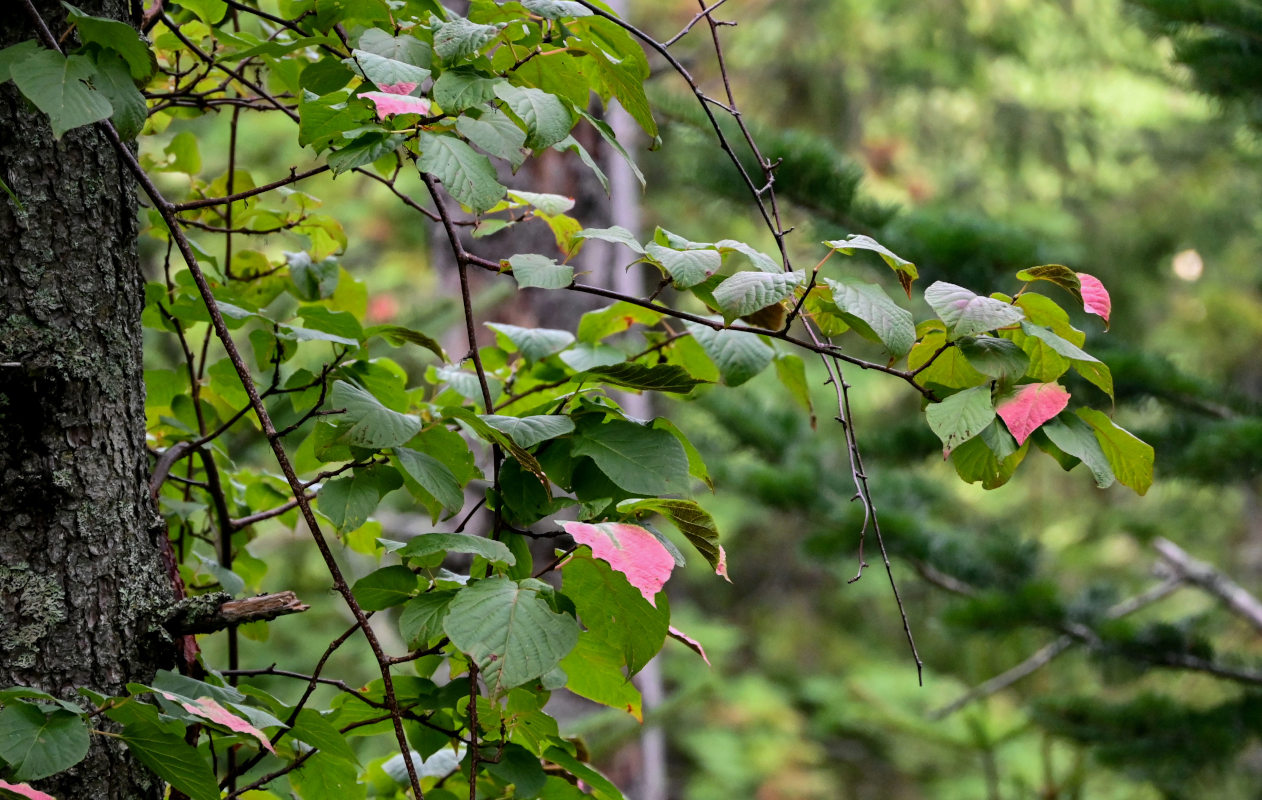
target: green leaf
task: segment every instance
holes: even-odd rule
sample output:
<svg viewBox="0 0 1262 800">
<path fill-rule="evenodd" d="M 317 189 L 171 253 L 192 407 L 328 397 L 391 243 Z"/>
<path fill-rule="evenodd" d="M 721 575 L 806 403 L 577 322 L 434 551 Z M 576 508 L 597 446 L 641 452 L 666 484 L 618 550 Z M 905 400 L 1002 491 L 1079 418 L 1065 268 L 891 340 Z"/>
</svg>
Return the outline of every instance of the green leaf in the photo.
<svg viewBox="0 0 1262 800">
<path fill-rule="evenodd" d="M 490 25 L 482 25 L 458 16 L 451 21 L 437 24 L 432 28 L 434 51 L 444 63 L 450 64 L 454 61 L 467 58 L 472 55 L 499 35 L 502 26 Z"/>
<path fill-rule="evenodd" d="M 540 150 L 560 142 L 567 136 L 574 123 L 572 116 L 562 101 L 555 96 L 539 89 L 518 87 L 507 83 L 497 83 L 494 88 L 495 94 L 524 125 L 527 133 L 527 145 L 533 149 Z"/>
<path fill-rule="evenodd" d="M 681 251 L 665 247 L 654 242 L 647 245 L 645 249 L 646 258 L 651 262 L 661 267 L 674 281 L 679 288 L 688 288 L 701 283 L 719 270 L 722 265 L 722 256 L 717 250 L 701 249 Z"/>
<path fill-rule="evenodd" d="M 309 92 L 305 93 L 299 103 L 299 119 L 298 141 L 300 146 L 310 146 L 317 152 L 322 152 L 332 144 L 345 138 L 344 133 L 360 126 L 360 118 L 357 112 L 351 109 L 346 102 L 348 95 L 343 90 L 324 96 L 317 96 Z"/>
<path fill-rule="evenodd" d="M 139 134 L 147 118 L 148 110 L 144 96 L 137 88 L 125 62 L 108 51 L 99 54 L 93 61 L 98 69 L 92 83 L 109 101 L 114 111 L 111 120 L 123 140 L 135 139 Z"/>
<path fill-rule="evenodd" d="M 394 456 L 407 478 L 418 487 L 438 501 L 445 509 L 453 514 L 458 512 L 464 506 L 464 494 L 460 483 L 447 465 L 428 453 L 420 452 L 402 447 L 394 447 Z"/>
<path fill-rule="evenodd" d="M 780 272 L 739 272 L 726 279 L 713 289 L 713 296 L 727 322 L 780 302 L 793 295 L 795 289 L 803 285 L 806 279 L 802 271 L 788 273 Z M 692 251 L 698 253 L 709 251 Z"/>
<path fill-rule="evenodd" d="M 358 49 L 400 62 L 429 69 L 432 61 L 432 50 L 427 43 L 413 36 L 405 34 L 396 37 L 378 28 L 368 28 L 359 38 Z"/>
<path fill-rule="evenodd" d="M 409 94 L 430 76 L 430 70 L 403 61 L 356 48 L 350 57 L 343 59 L 343 63 L 355 73 L 368 80 L 380 88 L 397 87 L 401 84 L 406 84 L 404 94 Z"/>
<path fill-rule="evenodd" d="M 665 392 L 684 394 L 701 384 L 709 382 L 694 378 L 680 366 L 668 364 L 647 365 L 639 363 L 622 362 L 616 364 L 590 368 L 572 377 L 571 380 L 584 382 L 594 379 L 602 383 L 635 390 Z"/>
<path fill-rule="evenodd" d="M 400 413 L 387 408 L 371 394 L 351 384 L 336 380 L 332 388 L 330 401 L 333 407 L 346 409 L 345 418 L 354 423 L 343 435 L 344 439 L 355 445 L 377 449 L 400 446 L 417 434 L 423 425 L 417 416 Z"/>
<path fill-rule="evenodd" d="M 1045 423 L 1041 429 L 1056 447 L 1084 463 L 1091 472 L 1099 488 L 1107 488 L 1115 482 L 1116 478 L 1093 427 L 1080 417 L 1063 412 L 1056 418 Z"/>
<path fill-rule="evenodd" d="M 1040 280 L 1049 281 L 1071 293 L 1078 301 L 1082 302 L 1081 282 L 1076 272 L 1067 266 L 1056 264 L 1049 264 L 1021 270 L 1016 273 L 1017 280 L 1031 282 Z"/>
<path fill-rule="evenodd" d="M 613 648 L 620 656 L 632 674 L 643 668 L 661 649 L 669 628 L 669 610 L 665 607 L 656 607 L 645 599 L 642 593 L 630 583 L 624 574 L 614 569 L 606 562 L 591 556 L 588 550 L 581 549 L 563 565 L 562 589 L 566 597 L 572 600 L 585 627 L 595 639 Z"/>
<path fill-rule="evenodd" d="M 396 470 L 375 466 L 364 469 L 356 469 L 352 476 L 335 478 L 324 483 L 318 495 L 317 501 L 320 512 L 331 520 L 338 532 L 345 533 L 359 529 L 374 512 L 384 495 L 403 485 Z"/>
<path fill-rule="evenodd" d="M 741 385 L 763 371 L 771 363 L 775 351 L 756 334 L 725 329 L 717 330 L 697 323 L 687 322 L 686 327 L 711 360 L 718 366 L 724 383 L 729 386 Z"/>
<path fill-rule="evenodd" d="M 566 415 L 540 415 L 520 417 L 493 415 L 480 415 L 481 419 L 493 427 L 508 435 L 521 447 L 527 448 L 546 440 L 567 434 L 573 431 L 575 427 L 573 420 Z"/>
<path fill-rule="evenodd" d="M 520 446 L 509 436 L 490 425 L 469 409 L 461 407 L 447 407 L 443 409 L 444 417 L 458 420 L 466 424 L 483 440 L 501 445 L 517 460 L 520 465 L 532 473 L 539 479 L 545 490 L 550 497 L 550 481 L 536 458 L 529 452 Z"/>
<path fill-rule="evenodd" d="M 1154 451 L 1152 447 L 1116 424 L 1104 413 L 1094 409 L 1080 408 L 1076 412 L 1094 431 L 1100 446 L 1117 480 L 1140 495 L 1144 495 L 1152 484 L 1153 478 Z"/>
<path fill-rule="evenodd" d="M 570 285 L 574 278 L 574 270 L 572 266 L 559 264 L 553 259 L 538 254 L 519 254 L 511 256 L 508 260 L 512 269 L 512 273 L 520 288 L 531 287 L 549 289 L 561 289 Z"/>
<path fill-rule="evenodd" d="M 569 367 L 577 372 L 582 372 L 600 367 L 607 367 L 625 362 L 626 354 L 614 347 L 603 344 L 593 344 L 581 342 L 559 354 L 560 360 Z M 581 380 L 581 376 L 575 376 L 575 379 Z"/>
<path fill-rule="evenodd" d="M 90 744 L 88 727 L 80 716 L 63 708 L 54 709 L 46 713 L 31 703 L 9 701 L 0 712 L 0 758 L 12 767 L 12 776 L 18 781 L 37 780 L 65 770 L 76 764 L 86 756 Z"/>
<path fill-rule="evenodd" d="M 913 281 L 919 276 L 915 264 L 897 255 L 871 237 L 865 235 L 851 234 L 844 240 L 825 241 L 824 244 L 836 251 L 851 256 L 856 249 L 866 250 L 876 252 L 897 275 L 901 285 L 910 298 L 910 288 Z"/>
<path fill-rule="evenodd" d="M 363 335 L 365 339 L 375 336 L 380 336 L 395 347 L 408 343 L 423 347 L 436 355 L 444 362 L 448 361 L 448 357 L 437 340 L 422 332 L 396 325 L 378 325 L 363 330 Z"/>
<path fill-rule="evenodd" d="M 637 324 L 648 326 L 657 324 L 663 316 L 660 312 L 627 302 L 619 301 L 605 308 L 587 312 L 580 319 L 577 329 L 577 338 L 583 342 L 598 342 L 613 334 L 622 332 Z"/>
<path fill-rule="evenodd" d="M 688 460 L 683 447 L 676 438 L 667 432 L 621 420 L 614 420 L 601 424 L 587 424 L 580 427 L 572 448 L 573 456 L 590 456 L 600 471 L 619 487 L 635 495 L 650 496 L 685 493 L 688 487 Z"/>
<path fill-rule="evenodd" d="M 621 792 L 603 775 L 589 765 L 577 759 L 569 751 L 555 745 L 544 752 L 544 757 L 560 766 L 587 785 L 591 795 L 599 800 L 626 800 Z"/>
<path fill-rule="evenodd" d="M 328 756 L 319 752 L 305 760 L 299 768 L 288 775 L 293 790 L 304 800 L 360 800 L 367 796 L 367 786 L 359 782 L 359 769 L 342 759 Z"/>
<path fill-rule="evenodd" d="M 498 181 L 495 169 L 487 157 L 475 151 L 466 143 L 452 136 L 428 134 L 422 131 L 417 138 L 420 154 L 416 162 L 420 171 L 431 174 L 441 181 L 453 198 L 477 214 L 487 211 L 502 199 L 506 190 Z"/>
<path fill-rule="evenodd" d="M 998 424 L 993 422 L 981 434 L 965 442 L 950 453 L 951 461 L 961 479 L 967 482 L 972 483 L 980 481 L 985 489 L 994 489 L 1006 483 L 1023 460 L 1029 449 L 1028 441 L 1010 454 L 1002 458 L 986 443 L 986 431 Z M 1006 431 L 998 431 L 1007 437 Z"/>
<path fill-rule="evenodd" d="M 418 577 L 409 569 L 399 564 L 378 569 L 355 582 L 352 589 L 356 600 L 364 611 L 379 611 L 404 603 L 418 591 Z"/>
<path fill-rule="evenodd" d="M 724 239 L 714 243 L 721 253 L 737 252 L 745 256 L 756 269 L 762 272 L 773 273 L 782 273 L 782 265 L 776 260 L 747 244 L 734 239 Z"/>
<path fill-rule="evenodd" d="M 1072 361 L 1093 362 L 1099 362 L 1096 358 L 1087 353 L 1071 342 L 1063 338 L 1049 329 L 1042 326 L 1022 321 L 1021 326 L 1022 332 L 1029 336 L 1039 339 L 1050 347 L 1057 354 Z"/>
<path fill-rule="evenodd" d="M 658 127 L 652 113 L 644 88 L 649 75 L 648 65 L 641 51 L 638 58 L 621 58 L 611 57 L 599 47 L 585 47 L 586 51 L 597 75 L 609 93 L 616 97 L 623 108 L 640 126 L 651 140 L 658 136 Z"/>
<path fill-rule="evenodd" d="M 457 121 L 457 131 L 471 142 L 489 154 L 507 161 L 515 171 L 525 160 L 527 152 L 523 149 L 525 142 L 525 133 L 505 114 L 495 109 L 486 109 L 479 118 L 461 115 Z"/>
<path fill-rule="evenodd" d="M 298 714 L 287 735 L 319 749 L 325 756 L 343 761 L 352 765 L 358 765 L 359 761 L 344 735 L 322 714 L 311 708 L 303 708 Z"/>
<path fill-rule="evenodd" d="M 909 353 L 916 341 L 915 326 L 911 313 L 894 303 L 879 285 L 850 279 L 824 279 L 840 315 L 852 328 L 866 338 L 881 343 L 897 358 Z"/>
<path fill-rule="evenodd" d="M 558 19 L 590 16 L 593 12 L 581 4 L 570 0 L 522 0 L 522 5 L 532 13 L 547 19 Z"/>
<path fill-rule="evenodd" d="M 805 365 L 800 357 L 792 353 L 778 353 L 775 357 L 774 361 L 777 377 L 796 403 L 809 414 L 812 427 L 815 428 L 815 415 L 806 376 Z"/>
<path fill-rule="evenodd" d="M 502 83 L 504 79 L 488 77 L 464 68 L 444 71 L 435 82 L 432 90 L 434 99 L 446 112 L 453 113 L 483 104 L 494 97 L 496 85 Z"/>
<path fill-rule="evenodd" d="M 719 535 L 715 521 L 696 501 L 680 499 L 647 499 L 621 502 L 617 505 L 620 512 L 656 511 L 670 520 L 719 575 L 727 577 L 725 552 L 719 543 Z"/>
<path fill-rule="evenodd" d="M 0 83 L 11 81 L 11 66 L 24 60 L 31 56 L 36 54 L 42 49 L 37 41 L 32 39 L 21 42 L 0 50 Z"/>
<path fill-rule="evenodd" d="M 426 592 L 408 601 L 400 613 L 398 624 L 400 633 L 409 648 L 423 647 L 443 633 L 443 625 L 451 602 L 457 594 L 454 590 Z"/>
<path fill-rule="evenodd" d="M 527 361 L 532 362 L 539 361 L 564 349 L 575 341 L 574 335 L 565 330 L 541 328 L 527 328 L 501 323 L 485 323 L 488 327 L 500 334 L 510 341 Z"/>
<path fill-rule="evenodd" d="M 620 226 L 614 226 L 607 228 L 586 228 L 575 234 L 575 238 L 586 239 L 595 239 L 624 245 L 642 256 L 645 252 L 644 248 L 630 231 Z"/>
<path fill-rule="evenodd" d="M 117 721 L 124 721 L 121 734 L 130 754 L 142 762 L 159 777 L 194 800 L 217 800 L 220 796 L 216 779 L 207 761 L 199 752 L 184 741 L 182 725 L 160 720 L 157 708 L 133 701 L 107 714 Z"/>
<path fill-rule="evenodd" d="M 94 44 L 118 54 L 126 63 L 129 77 L 136 81 L 145 81 L 154 73 L 156 61 L 148 46 L 140 37 L 136 30 L 126 23 L 111 19 L 90 16 L 73 5 L 63 2 L 63 6 L 70 11 L 69 19 L 77 28 L 81 41 L 85 44 Z"/>
<path fill-rule="evenodd" d="M 513 796 L 521 798 L 531 798 L 538 797 L 540 792 L 545 786 L 548 777 L 539 758 L 521 745 L 510 743 L 487 749 L 495 760 L 485 762 L 487 772 L 504 784 L 513 784 Z"/>
<path fill-rule="evenodd" d="M 582 144 L 577 141 L 572 135 L 567 135 L 565 138 L 553 145 L 552 149 L 561 152 L 568 150 L 574 150 L 581 160 L 593 173 L 606 193 L 610 192 L 609 179 L 600 166 Z M 643 184 L 643 176 L 639 174 L 637 169 L 636 173 Z"/>
<path fill-rule="evenodd" d="M 623 657 L 613 646 L 586 632 L 580 635 L 577 645 L 559 664 L 568 677 L 565 689 L 597 703 L 628 712 L 639 721 L 642 721 L 642 701 L 640 693 L 623 672 Z"/>
<path fill-rule="evenodd" d="M 191 11 L 204 22 L 208 25 L 214 25 L 224 19 L 228 8 L 224 0 L 180 0 L 179 5 Z"/>
<path fill-rule="evenodd" d="M 86 56 L 74 55 L 67 58 L 51 50 L 39 49 L 28 54 L 25 58 L 10 65 L 10 76 L 24 96 L 49 117 L 54 136 L 59 139 L 66 131 L 109 118 L 115 111 L 104 93 L 93 88 L 91 84 L 99 72 Z"/>
<path fill-rule="evenodd" d="M 1024 351 L 1014 342 L 1008 339 L 986 336 L 962 338 L 957 344 L 960 353 L 974 369 L 992 378 L 1003 380 L 1014 381 L 1024 375 L 1031 361 Z"/>
<path fill-rule="evenodd" d="M 492 562 L 513 566 L 516 561 L 510 550 L 504 543 L 491 539 L 467 534 L 435 532 L 416 535 L 395 553 L 402 558 L 422 558 L 438 553 L 454 552 L 478 555 Z"/>
<path fill-rule="evenodd" d="M 944 459 L 958 446 L 978 435 L 985 427 L 993 422 L 996 416 L 989 386 L 978 386 L 952 395 L 940 402 L 928 405 L 925 411 L 929 427 L 944 443 Z"/>
<path fill-rule="evenodd" d="M 579 627 L 572 616 L 554 612 L 539 595 L 538 582 L 524 585 L 503 577 L 494 577 L 474 582 L 460 590 L 450 607 L 443 627 L 453 645 L 478 665 L 493 696 L 499 696 L 508 689 L 538 678 L 553 669 L 578 641 Z"/>
<path fill-rule="evenodd" d="M 954 339 L 979 334 L 988 331 L 1015 325 L 1024 319 L 1024 314 L 1020 308 L 993 298 L 980 296 L 967 289 L 946 282 L 938 281 L 928 287 L 924 294 L 925 300 L 948 326 Z"/>
<path fill-rule="evenodd" d="M 397 149 L 406 138 L 401 134 L 388 134 L 381 132 L 371 131 L 356 138 L 346 146 L 330 153 L 327 157 L 327 162 L 335 174 L 340 174 L 373 162 Z"/>
</svg>

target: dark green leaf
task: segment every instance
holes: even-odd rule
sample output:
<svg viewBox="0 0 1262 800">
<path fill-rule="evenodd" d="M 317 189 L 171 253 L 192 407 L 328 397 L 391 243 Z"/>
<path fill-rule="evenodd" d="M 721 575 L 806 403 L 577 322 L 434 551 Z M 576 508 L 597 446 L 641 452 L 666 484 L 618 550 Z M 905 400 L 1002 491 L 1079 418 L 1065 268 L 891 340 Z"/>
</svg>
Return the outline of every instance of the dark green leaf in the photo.
<svg viewBox="0 0 1262 800">
<path fill-rule="evenodd" d="M 452 113 L 483 104 L 495 96 L 495 86 L 503 81 L 499 78 L 492 78 L 461 68 L 443 72 L 434 84 L 433 91 L 434 100 L 446 111 Z"/>
<path fill-rule="evenodd" d="M 1091 472 L 1099 488 L 1107 488 L 1115 482 L 1116 478 L 1092 426 L 1080 417 L 1067 413 L 1063 413 L 1046 423 L 1040 428 L 1057 448 L 1084 463 Z"/>
<path fill-rule="evenodd" d="M 526 157 L 524 147 L 526 135 L 506 114 L 495 109 L 486 109 L 479 118 L 461 115 L 457 121 L 457 131 L 467 139 L 487 153 L 506 161 L 516 170 L 524 161 Z"/>
<path fill-rule="evenodd" d="M 694 378 L 682 367 L 668 364 L 650 365 L 628 362 L 592 368 L 573 376 L 572 380 L 585 382 L 593 379 L 603 383 L 643 391 L 654 391 L 684 394 L 706 381 Z"/>
<path fill-rule="evenodd" d="M 126 23 L 111 19 L 91 16 L 70 4 L 63 2 L 63 6 L 70 11 L 69 19 L 77 28 L 81 41 L 86 44 L 95 44 L 118 54 L 126 63 L 129 77 L 135 81 L 146 81 L 153 73 L 157 63 L 148 46 L 140 37 L 136 30 Z"/>
<path fill-rule="evenodd" d="M 330 401 L 333 407 L 347 409 L 344 418 L 353 423 L 343 436 L 346 440 L 357 445 L 376 449 L 401 446 L 420 431 L 422 424 L 418 417 L 394 411 L 387 408 L 371 394 L 351 384 L 336 380 L 332 388 Z"/>
<path fill-rule="evenodd" d="M 775 351 L 756 334 L 724 329 L 717 330 L 697 323 L 688 322 L 686 327 L 708 356 L 719 368 L 724 383 L 729 386 L 741 385 L 763 371 L 771 363 Z"/>
<path fill-rule="evenodd" d="M 498 83 L 494 88 L 495 94 L 524 125 L 527 133 L 527 145 L 533 149 L 539 150 L 560 142 L 566 137 L 573 126 L 573 119 L 565 105 L 555 96 L 539 89 L 518 87 L 505 83 Z"/>
<path fill-rule="evenodd" d="M 506 545 L 501 542 L 483 537 L 457 533 L 434 532 L 421 534 L 410 539 L 396 554 L 403 558 L 422 558 L 438 553 L 454 552 L 478 555 L 492 562 L 513 566 L 516 560 Z"/>
<path fill-rule="evenodd" d="M 574 617 L 554 612 L 540 596 L 537 581 L 521 584 L 500 576 L 477 581 L 460 590 L 452 602 L 443 627 L 454 646 L 479 665 L 482 675 L 493 695 L 500 695 L 508 689 L 538 678 L 555 667 L 577 642 L 579 630 Z"/>
<path fill-rule="evenodd" d="M 381 568 L 359 579 L 352 588 L 355 598 L 364 611 L 379 611 L 405 602 L 417 593 L 418 587 L 418 578 L 409 568 L 399 565 L 394 565 Z"/>
<path fill-rule="evenodd" d="M 402 610 L 398 622 L 400 634 L 409 648 L 422 647 L 443 633 L 443 625 L 451 602 L 456 595 L 456 590 L 426 592 L 408 601 Z"/>
<path fill-rule="evenodd" d="M 495 169 L 487 157 L 474 151 L 468 144 L 452 136 L 436 135 L 422 132 L 418 135 L 419 157 L 417 161 L 419 170 L 432 174 L 441 181 L 453 198 L 476 213 L 481 213 L 491 208 L 502 199 L 506 190 L 499 182 Z"/>
<path fill-rule="evenodd" d="M 572 448 L 573 455 L 591 457 L 600 471 L 619 487 L 634 494 L 652 496 L 685 493 L 688 487 L 688 459 L 680 442 L 668 432 L 642 426 L 628 421 L 615 420 L 601 424 L 588 424 L 580 427 Z"/>
<path fill-rule="evenodd" d="M 10 75 L 24 96 L 49 117 L 54 136 L 59 139 L 66 131 L 109 118 L 115 111 L 106 96 L 92 87 L 91 83 L 97 75 L 97 68 L 87 57 L 78 55 L 67 57 L 47 49 L 39 49 L 29 53 L 20 61 L 16 61 L 9 66 Z"/>
<path fill-rule="evenodd" d="M 528 448 L 543 441 L 567 434 L 574 430 L 574 422 L 570 417 L 562 415 L 540 415 L 520 417 L 493 415 L 479 415 L 487 424 L 508 435 L 521 447 Z"/>
<path fill-rule="evenodd" d="M 464 505 L 464 495 L 460 483 L 448 467 L 432 455 L 402 447 L 394 447 L 394 455 L 407 479 L 436 499 L 445 509 L 453 514 L 459 511 Z"/>
<path fill-rule="evenodd" d="M 1017 344 L 1008 339 L 986 336 L 962 338 L 958 343 L 959 351 L 974 369 L 992 378 L 1013 381 L 1023 376 L 1029 365 L 1029 358 Z"/>
<path fill-rule="evenodd" d="M 9 701 L 0 712 L 0 758 L 11 766 L 14 778 L 20 781 L 37 780 L 67 769 L 81 761 L 87 753 L 90 744 L 88 728 L 80 716 L 60 707 L 46 713 L 31 703 Z"/>
<path fill-rule="evenodd" d="M 648 602 L 640 591 L 629 582 L 626 577 L 604 561 L 593 557 L 584 548 L 564 563 L 562 588 L 566 596 L 573 601 L 584 626 L 595 639 L 613 648 L 634 675 L 660 651 L 669 627 L 669 611 L 666 607 L 658 608 Z"/>
</svg>

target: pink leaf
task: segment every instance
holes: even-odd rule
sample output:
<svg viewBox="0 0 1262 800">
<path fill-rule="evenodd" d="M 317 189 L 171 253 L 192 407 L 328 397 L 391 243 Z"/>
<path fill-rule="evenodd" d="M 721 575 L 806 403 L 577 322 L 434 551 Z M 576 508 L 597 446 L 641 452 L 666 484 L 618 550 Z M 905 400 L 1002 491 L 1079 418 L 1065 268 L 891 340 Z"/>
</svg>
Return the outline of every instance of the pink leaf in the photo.
<svg viewBox="0 0 1262 800">
<path fill-rule="evenodd" d="M 391 116 L 399 114 L 427 114 L 430 109 L 429 101 L 423 98 L 386 92 L 364 92 L 358 96 L 370 100 L 375 104 L 378 117 L 383 120 Z"/>
<path fill-rule="evenodd" d="M 718 547 L 718 562 L 715 570 L 716 574 L 722 577 L 731 584 L 731 580 L 727 570 L 726 555 L 724 548 L 720 545 Z"/>
<path fill-rule="evenodd" d="M 1023 444 L 1032 432 L 1045 422 L 1053 418 L 1066 407 L 1071 395 L 1056 383 L 1044 383 L 1042 384 L 1026 384 L 1018 387 L 1015 393 L 997 404 L 995 411 L 1004 421 L 1019 445 Z"/>
<path fill-rule="evenodd" d="M 589 546 L 594 556 L 607 562 L 614 569 L 624 574 L 632 585 L 639 589 L 650 604 L 669 578 L 675 562 L 671 554 L 653 534 L 640 526 L 623 523 L 587 523 L 567 521 L 560 523 L 563 529 L 572 536 L 577 543 Z"/>
<path fill-rule="evenodd" d="M 1078 272 L 1084 308 L 1087 312 L 1101 316 L 1105 323 L 1107 331 L 1111 309 L 1111 297 L 1099 279 L 1087 273 Z"/>
<path fill-rule="evenodd" d="M 708 666 L 712 666 L 704 649 L 701 644 L 671 625 L 668 629 L 668 635 L 688 647 L 701 656 Z"/>
<path fill-rule="evenodd" d="M 0 788 L 31 800 L 57 800 L 53 796 L 38 790 L 24 783 L 20 784 L 12 784 L 0 779 Z"/>
<path fill-rule="evenodd" d="M 188 712 L 223 726 L 233 731 L 250 735 L 257 739 L 265 749 L 276 755 L 274 748 L 266 735 L 243 719 L 233 714 L 210 697 L 201 697 L 190 703 L 178 697 L 166 692 L 160 692 L 164 697 L 173 702 L 177 702 Z"/>
<path fill-rule="evenodd" d="M 415 82 L 405 82 L 407 81 L 394 84 L 386 84 L 379 87 L 383 93 L 395 95 L 410 95 L 416 89 L 419 84 Z"/>
</svg>

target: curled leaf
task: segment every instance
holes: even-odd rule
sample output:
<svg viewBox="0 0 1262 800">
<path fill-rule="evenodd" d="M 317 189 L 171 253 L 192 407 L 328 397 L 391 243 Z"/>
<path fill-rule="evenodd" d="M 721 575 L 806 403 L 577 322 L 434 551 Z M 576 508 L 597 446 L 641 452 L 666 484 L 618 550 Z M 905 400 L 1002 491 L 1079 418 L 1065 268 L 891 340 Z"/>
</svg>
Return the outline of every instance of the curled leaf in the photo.
<svg viewBox="0 0 1262 800">
<path fill-rule="evenodd" d="M 1107 330 L 1111 309 L 1111 297 L 1100 280 L 1090 274 L 1079 272 L 1077 275 L 1080 283 L 1084 309 L 1088 312 L 1099 316 L 1104 320 Z"/>
<path fill-rule="evenodd" d="M 996 414 L 1001 417 L 1019 445 L 1023 444 L 1032 432 L 1044 423 L 1053 418 L 1066 407 L 1071 395 L 1056 383 L 1035 383 L 1019 386 L 1013 395 L 999 402 L 995 408 Z"/>
<path fill-rule="evenodd" d="M 383 91 L 381 92 L 365 92 L 358 95 L 373 102 L 376 108 L 378 118 L 384 120 L 392 116 L 400 114 L 417 114 L 424 115 L 429 113 L 430 105 L 428 100 L 404 94 Z"/>
<path fill-rule="evenodd" d="M 627 577 L 628 581 L 651 603 L 667 581 L 675 564 L 674 558 L 662 543 L 645 528 L 627 523 L 588 523 L 567 521 L 560 523 L 562 528 L 573 537 L 576 543 L 589 546 L 593 554 Z"/>
</svg>

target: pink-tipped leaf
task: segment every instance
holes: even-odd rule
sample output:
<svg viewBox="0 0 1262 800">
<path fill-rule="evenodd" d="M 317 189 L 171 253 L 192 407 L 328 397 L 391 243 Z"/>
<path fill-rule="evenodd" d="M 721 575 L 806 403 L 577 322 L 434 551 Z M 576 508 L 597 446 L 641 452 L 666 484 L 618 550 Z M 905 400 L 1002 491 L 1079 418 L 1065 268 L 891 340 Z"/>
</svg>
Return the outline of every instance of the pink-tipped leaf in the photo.
<svg viewBox="0 0 1262 800">
<path fill-rule="evenodd" d="M 25 783 L 17 784 L 12 784 L 0 779 L 0 789 L 13 793 L 21 797 L 28 798 L 31 800 L 57 800 L 53 796 L 38 790 Z"/>
<path fill-rule="evenodd" d="M 1067 405 L 1071 394 L 1055 383 L 1041 383 L 1020 385 L 1013 395 L 999 402 L 994 410 L 1003 420 L 1019 445 L 1023 444 L 1034 430 L 1061 412 Z"/>
<path fill-rule="evenodd" d="M 1106 329 L 1108 328 L 1111 309 L 1111 297 L 1099 279 L 1087 273 L 1078 272 L 1077 275 L 1080 282 L 1084 308 L 1088 312 L 1098 315 L 1104 320 Z"/>
<path fill-rule="evenodd" d="M 165 692 L 159 692 L 167 699 L 180 704 L 187 712 L 223 726 L 235 732 L 247 734 L 257 739 L 267 751 L 277 754 L 267 736 L 248 722 L 232 713 L 210 697 L 199 697 L 191 703 L 181 698 Z"/>
<path fill-rule="evenodd" d="M 652 533 L 640 526 L 624 523 L 588 523 L 568 521 L 561 523 L 562 528 L 573 537 L 576 543 L 589 546 L 594 556 L 605 561 L 614 569 L 624 574 L 628 580 L 651 603 L 669 578 L 675 563 L 674 557 Z"/>
<path fill-rule="evenodd" d="M 671 626 L 668 630 L 668 635 L 680 642 L 698 654 L 705 662 L 708 666 L 712 666 L 704 649 L 701 644 L 687 635 L 675 627 Z"/>
<path fill-rule="evenodd" d="M 424 98 L 413 97 L 405 94 L 399 94 L 382 91 L 383 92 L 364 92 L 358 96 L 373 101 L 379 119 L 384 120 L 392 116 L 402 114 L 428 114 L 430 107 L 429 101 Z"/>
</svg>

